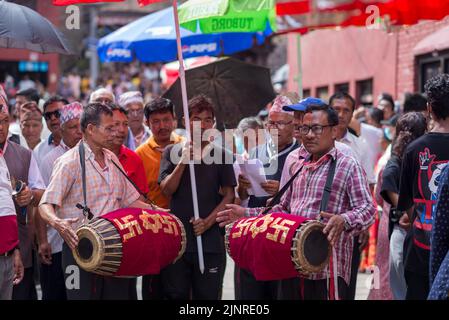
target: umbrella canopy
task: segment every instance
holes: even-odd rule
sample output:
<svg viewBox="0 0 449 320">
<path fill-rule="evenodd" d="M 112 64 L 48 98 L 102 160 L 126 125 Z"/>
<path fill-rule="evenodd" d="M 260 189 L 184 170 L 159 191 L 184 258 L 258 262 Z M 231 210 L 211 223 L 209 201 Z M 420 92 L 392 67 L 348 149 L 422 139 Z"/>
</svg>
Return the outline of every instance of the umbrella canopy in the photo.
<svg viewBox="0 0 449 320">
<path fill-rule="evenodd" d="M 173 8 L 170 7 L 163 10 L 150 14 L 131 23 L 100 39 L 98 45 L 98 53 L 102 62 L 129 62 L 136 58 L 143 62 L 169 62 L 177 59 L 177 50 L 175 26 Z M 273 32 L 267 27 L 264 32 L 240 33 L 224 33 L 204 34 L 201 32 L 193 32 L 180 27 L 181 34 L 183 55 L 186 58 L 202 56 L 213 56 L 228 55 L 249 49 L 256 45 L 262 44 L 267 36 Z"/>
<path fill-rule="evenodd" d="M 196 31 L 199 24 L 199 28 L 203 33 L 226 32 L 247 32 L 264 31 L 268 23 L 273 31 L 275 29 L 276 23 L 275 0 L 242 1 L 230 0 L 190 0 L 180 5 L 178 13 L 181 25 L 189 30 Z"/>
<path fill-rule="evenodd" d="M 33 51 L 45 53 L 75 54 L 63 34 L 51 23 L 45 18 L 32 9 L 19 5 L 1 0 L 0 3 L 0 47 L 5 48 L 10 48 L 27 49 Z"/>
<path fill-rule="evenodd" d="M 271 82 L 270 73 L 268 68 L 263 67 L 243 62 L 239 60 L 231 58 L 223 58 L 206 65 L 186 70 L 186 76 L 187 90 L 189 99 L 199 94 L 204 94 L 212 99 L 216 109 L 217 127 L 220 130 L 224 128 L 235 128 L 242 117 L 254 116 L 272 100 L 274 99 L 275 95 Z M 173 101 L 176 107 L 178 116 L 181 113 L 182 102 L 181 97 L 180 82 L 179 78 L 167 91 L 163 96 Z"/>
</svg>

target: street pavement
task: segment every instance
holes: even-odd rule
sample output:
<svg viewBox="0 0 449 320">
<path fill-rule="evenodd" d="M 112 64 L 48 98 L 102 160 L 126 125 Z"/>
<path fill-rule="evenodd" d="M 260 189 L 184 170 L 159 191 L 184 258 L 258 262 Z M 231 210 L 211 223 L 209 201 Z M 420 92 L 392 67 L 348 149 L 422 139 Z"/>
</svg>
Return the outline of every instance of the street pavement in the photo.
<svg viewBox="0 0 449 320">
<path fill-rule="evenodd" d="M 232 259 L 227 255 L 227 262 L 223 288 L 223 300 L 234 300 L 234 282 L 233 278 L 234 272 L 234 263 Z M 356 293 L 356 300 L 366 300 L 369 293 L 368 287 L 369 283 L 370 275 L 361 273 L 359 273 L 358 277 Z M 140 301 L 141 297 L 141 277 L 139 277 L 137 282 L 138 298 Z M 40 286 L 37 286 L 38 292 L 38 299 L 41 299 L 41 295 L 42 297 Z"/>
</svg>

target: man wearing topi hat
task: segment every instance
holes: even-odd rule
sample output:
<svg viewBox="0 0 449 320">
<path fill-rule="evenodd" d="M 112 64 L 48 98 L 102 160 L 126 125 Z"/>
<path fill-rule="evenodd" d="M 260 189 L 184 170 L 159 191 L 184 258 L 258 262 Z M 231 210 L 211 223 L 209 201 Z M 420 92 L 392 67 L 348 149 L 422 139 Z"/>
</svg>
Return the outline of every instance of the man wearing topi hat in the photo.
<svg viewBox="0 0 449 320">
<path fill-rule="evenodd" d="M 137 91 L 131 91 L 122 94 L 119 98 L 118 104 L 122 107 L 127 111 L 128 115 L 129 122 L 129 126 L 132 136 L 135 148 L 139 147 L 139 146 L 147 141 L 151 134 L 150 130 L 144 125 L 144 101 L 141 92 Z"/>
<path fill-rule="evenodd" d="M 40 267 L 42 294 L 43 300 L 65 300 L 66 296 L 64 280 L 64 276 L 62 270 L 62 250 L 63 240 L 56 230 L 45 223 L 41 218 L 37 216 L 36 221 L 37 236 L 39 245 L 39 255 L 41 262 Z M 83 109 L 82 105 L 78 102 L 74 102 L 63 106 L 59 111 L 60 115 L 59 120 L 61 125 L 60 129 L 62 138 L 60 144 L 49 152 L 42 160 L 41 165 L 41 171 L 45 184 L 48 186 L 55 161 L 61 156 L 76 145 L 80 141 L 82 137 L 80 126 L 80 119 Z"/>
</svg>

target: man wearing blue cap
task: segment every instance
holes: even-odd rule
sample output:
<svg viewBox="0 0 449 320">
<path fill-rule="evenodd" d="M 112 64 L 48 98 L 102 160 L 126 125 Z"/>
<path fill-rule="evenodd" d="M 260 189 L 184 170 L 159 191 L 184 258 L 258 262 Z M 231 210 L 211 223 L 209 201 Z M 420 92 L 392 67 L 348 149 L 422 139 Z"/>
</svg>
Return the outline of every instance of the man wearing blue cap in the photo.
<svg viewBox="0 0 449 320">
<path fill-rule="evenodd" d="M 358 161 L 354 157 L 344 153 L 334 145 L 337 136 L 338 116 L 336 111 L 325 104 L 317 104 L 317 100 L 312 102 L 308 105 L 299 128 L 305 151 L 303 155 L 299 150 L 298 158 L 292 170 L 299 173 L 281 198 L 268 212 L 281 212 L 313 219 L 321 218 L 326 225 L 323 231 L 328 237 L 329 242 L 333 247 L 333 253 L 334 257 L 332 266 L 337 276 L 334 280 L 334 291 L 328 285 L 329 275 L 327 271 L 298 276 L 281 281 L 279 291 L 279 299 L 325 300 L 334 298 L 339 299 L 350 299 L 349 290 L 352 255 L 354 243 L 353 236 L 369 228 L 374 221 L 374 215 L 375 209 L 363 169 Z M 236 205 L 226 205 L 227 209 L 217 213 L 217 221 L 223 226 L 237 220 L 243 216 L 249 217 L 256 216 L 266 213 L 264 208 L 243 208 Z M 323 201 L 325 189 L 330 189 L 328 201 Z M 300 110 L 304 107 L 300 105 L 295 108 Z M 308 101 L 302 101 L 303 106 Z"/>
<path fill-rule="evenodd" d="M 302 143 L 300 138 L 299 129 L 302 124 L 303 117 L 307 108 L 311 106 L 318 106 L 327 105 L 324 101 L 318 98 L 309 97 L 302 100 L 295 104 L 283 106 L 284 111 L 293 111 L 294 113 L 295 137 L 300 145 Z M 301 155 L 302 157 L 306 151 L 302 145 L 299 148 L 293 151 L 287 156 L 282 173 L 280 184 L 281 189 L 294 173 L 292 169 L 292 165 L 297 162 Z M 353 152 L 350 147 L 338 141 L 335 141 L 335 147 L 343 153 L 349 156 L 355 157 Z"/>
</svg>

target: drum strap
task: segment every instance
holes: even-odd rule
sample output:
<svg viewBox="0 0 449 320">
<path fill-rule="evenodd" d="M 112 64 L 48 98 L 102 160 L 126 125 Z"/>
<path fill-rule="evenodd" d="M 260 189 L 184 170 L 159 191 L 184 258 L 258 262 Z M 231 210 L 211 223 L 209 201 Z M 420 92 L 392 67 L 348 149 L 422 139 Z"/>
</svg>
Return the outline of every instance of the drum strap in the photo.
<svg viewBox="0 0 449 320">
<path fill-rule="evenodd" d="M 79 149 L 80 161 L 82 177 L 83 197 L 84 205 L 81 205 L 79 202 L 76 206 L 77 208 L 82 210 L 84 215 L 85 216 L 90 220 L 94 217 L 90 209 L 87 205 L 86 187 L 86 183 L 85 162 L 85 154 L 84 143 L 82 140 L 79 144 Z"/>
<path fill-rule="evenodd" d="M 296 172 L 280 190 L 275 194 L 270 202 L 270 204 L 260 213 L 263 215 L 267 214 L 272 208 L 275 205 L 279 203 L 281 198 L 285 192 L 289 189 L 294 180 L 299 174 L 302 171 L 303 167 L 302 165 Z"/>
<path fill-rule="evenodd" d="M 327 176 L 326 183 L 324 188 L 324 192 L 322 198 L 320 206 L 320 212 L 324 211 L 324 213 L 327 209 L 328 204 L 330 196 L 332 185 L 335 173 L 336 166 L 337 160 L 336 162 L 336 158 L 332 158 Z"/>
<path fill-rule="evenodd" d="M 130 178 L 119 165 L 112 160 L 111 161 L 113 164 L 120 172 L 133 186 L 138 192 L 138 193 L 144 197 L 146 201 L 147 201 L 152 205 L 150 206 L 154 207 L 154 203 L 150 200 Z"/>
<path fill-rule="evenodd" d="M 329 300 L 339 300 L 338 291 L 338 284 L 337 263 L 337 259 L 336 252 L 335 248 L 332 248 L 332 254 L 330 258 L 329 263 L 330 279 L 328 279 L 328 290 Z M 323 194 L 320 206 L 320 212 L 324 211 L 324 213 L 327 209 L 331 191 L 331 189 L 335 173 L 336 165 L 337 161 L 336 158 L 332 158 L 329 169 Z"/>
</svg>

